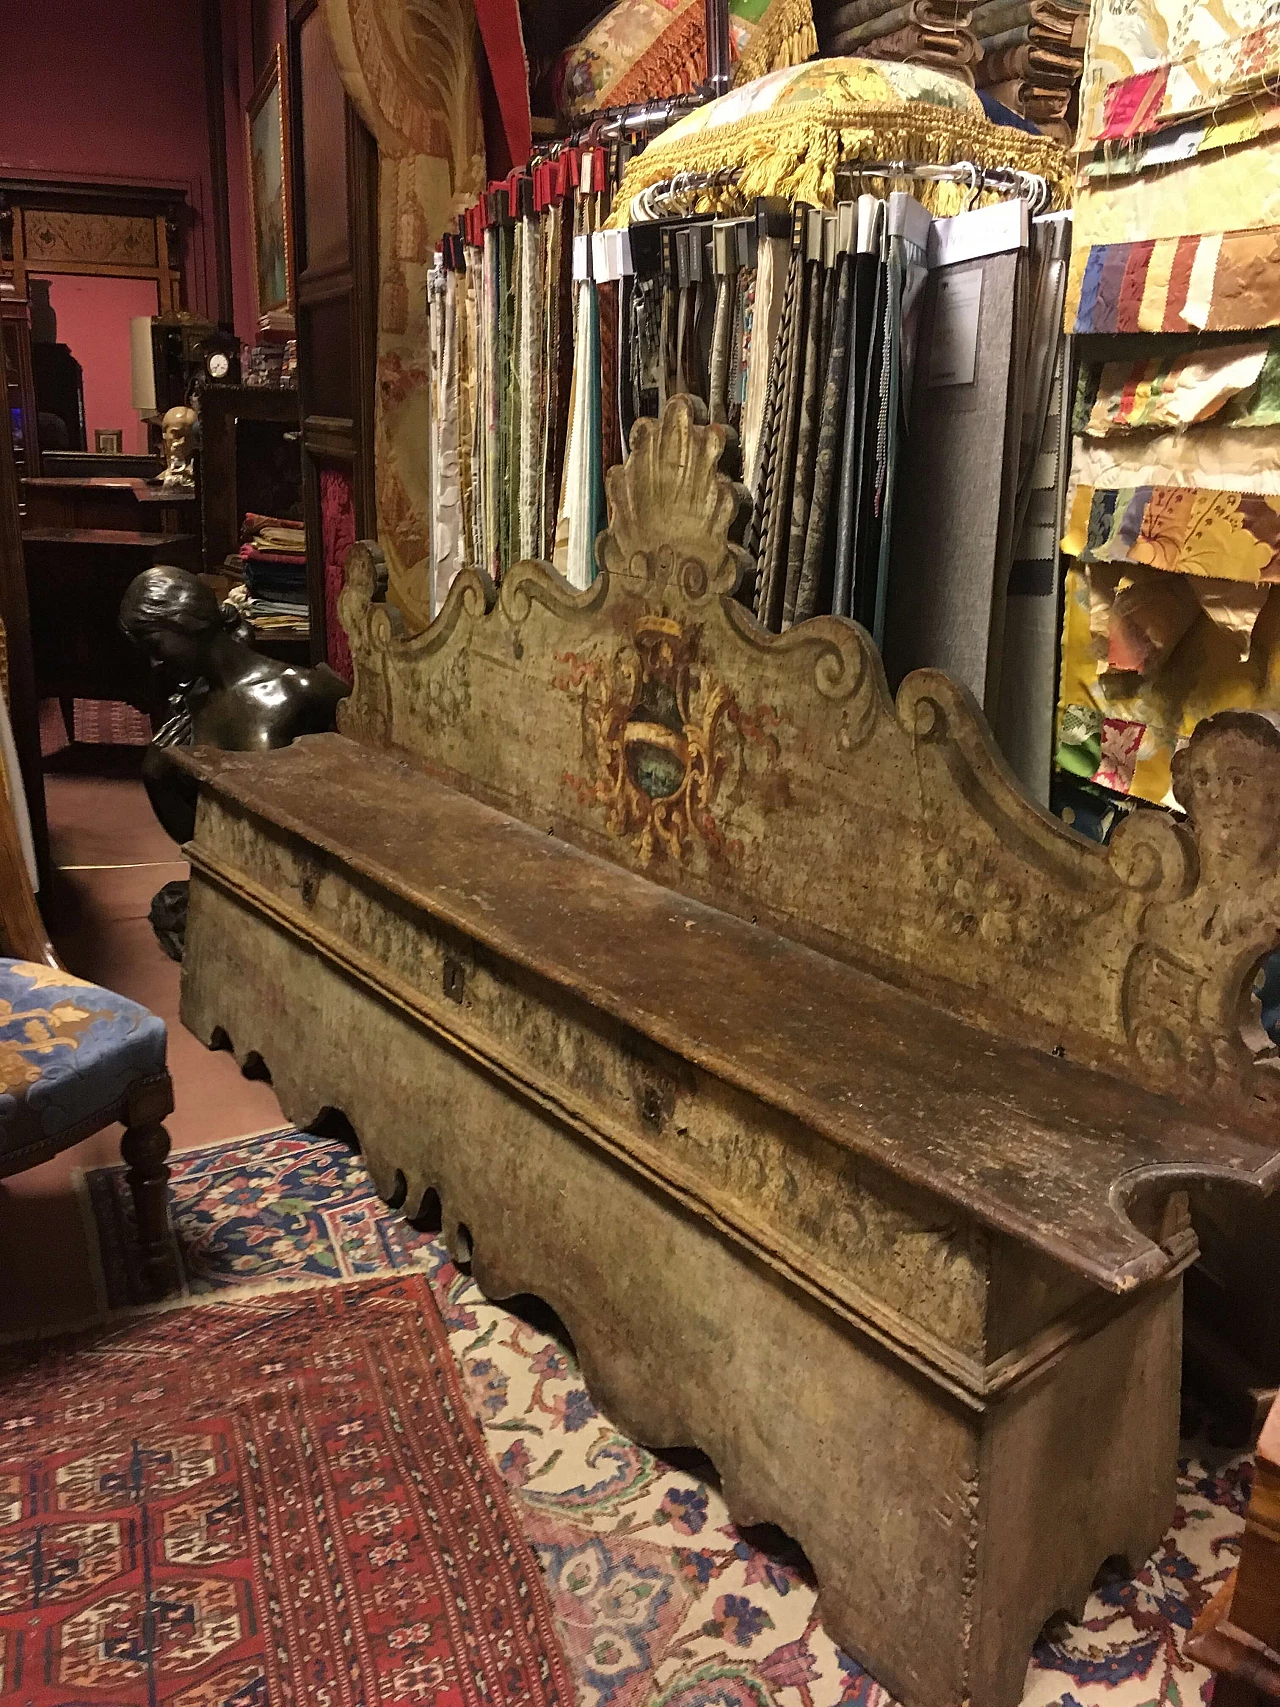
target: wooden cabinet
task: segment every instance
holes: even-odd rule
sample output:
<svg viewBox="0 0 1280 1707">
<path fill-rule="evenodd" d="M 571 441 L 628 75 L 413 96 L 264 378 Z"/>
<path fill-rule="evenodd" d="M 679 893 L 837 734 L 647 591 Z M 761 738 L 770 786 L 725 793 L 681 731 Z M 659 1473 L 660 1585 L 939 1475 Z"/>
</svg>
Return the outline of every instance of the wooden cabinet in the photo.
<svg viewBox="0 0 1280 1707">
<path fill-rule="evenodd" d="M 21 528 L 20 500 L 11 429 L 12 409 L 0 410 L 0 638 L 3 642 L 3 678 L 30 817 L 42 892 L 47 894 L 50 869 L 39 728 Z"/>
<path fill-rule="evenodd" d="M 31 320 L 29 303 L 25 298 L 0 296 L 0 340 L 3 346 L 4 373 L 15 470 L 18 480 L 41 472 L 36 399 L 31 356 Z"/>
<path fill-rule="evenodd" d="M 118 529 L 167 534 L 193 533 L 196 517 L 195 494 L 169 491 L 136 477 L 89 476 L 43 476 L 24 480 L 23 485 L 26 528 Z"/>
<path fill-rule="evenodd" d="M 299 394 L 294 388 L 207 385 L 200 390 L 199 402 L 201 433 L 197 467 L 204 569 L 220 571 L 226 557 L 238 551 L 243 515 L 248 511 L 285 517 L 298 515 L 302 474 L 299 456 Z"/>
<path fill-rule="evenodd" d="M 151 715 L 163 711 L 163 695 L 158 693 L 147 659 L 119 629 L 119 607 L 125 591 L 136 574 L 156 564 L 171 564 L 192 570 L 198 569 L 198 543 L 194 535 L 111 528 L 25 528 L 23 538 L 37 699 L 55 697 L 66 703 L 77 697 L 126 702 Z"/>
</svg>

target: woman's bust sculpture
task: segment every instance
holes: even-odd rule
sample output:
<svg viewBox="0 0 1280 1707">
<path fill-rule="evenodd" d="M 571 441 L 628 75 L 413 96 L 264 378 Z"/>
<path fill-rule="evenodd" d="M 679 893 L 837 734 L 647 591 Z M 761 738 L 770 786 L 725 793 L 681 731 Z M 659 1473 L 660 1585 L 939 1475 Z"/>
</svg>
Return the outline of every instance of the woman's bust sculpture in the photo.
<svg viewBox="0 0 1280 1707">
<path fill-rule="evenodd" d="M 121 629 L 146 651 L 173 691 L 170 717 L 155 736 L 144 760 L 143 776 L 151 804 L 165 830 L 180 844 L 193 835 L 197 784 L 170 759 L 168 749 L 180 745 L 205 745 L 243 751 L 283 747 L 302 734 L 332 730 L 338 702 L 350 692 L 348 685 L 326 665 L 302 668 L 286 665 L 253 651 L 244 625 L 196 575 L 177 567 L 157 566 L 140 573 L 128 587 L 120 608 Z"/>
</svg>

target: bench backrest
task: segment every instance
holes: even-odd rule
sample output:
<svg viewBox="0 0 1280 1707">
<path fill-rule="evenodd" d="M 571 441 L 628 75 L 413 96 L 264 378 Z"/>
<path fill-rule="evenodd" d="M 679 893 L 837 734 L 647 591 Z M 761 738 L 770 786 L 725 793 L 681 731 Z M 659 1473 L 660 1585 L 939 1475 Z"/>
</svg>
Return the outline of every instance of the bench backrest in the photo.
<svg viewBox="0 0 1280 1707">
<path fill-rule="evenodd" d="M 1201 727 L 1174 767 L 1189 829 L 1154 811 L 1131 815 L 1104 849 L 1066 828 L 1027 798 L 997 752 L 982 715 L 965 691 L 934 671 L 915 672 L 891 699 L 877 652 L 863 630 L 843 618 L 819 617 L 777 636 L 763 630 L 733 594 L 750 561 L 733 540 L 744 494 L 718 471 L 725 429 L 705 424 L 698 403 L 674 398 L 658 422 L 637 421 L 627 462 L 608 476 L 611 524 L 597 542 L 598 580 L 578 593 L 544 563 L 520 563 L 496 590 L 483 575 L 461 574 L 431 628 L 411 638 L 385 601 L 377 547 L 354 548 L 339 609 L 351 646 L 356 681 L 339 721 L 350 737 L 407 751 L 459 788 L 662 884 L 858 964 L 986 1026 L 1213 1107 L 1222 1118 L 1274 1121 L 1280 1075 L 1257 1066 L 1240 1033 L 1244 996 L 1259 960 L 1279 944 L 1280 734 L 1264 718 L 1224 713 Z"/>
</svg>

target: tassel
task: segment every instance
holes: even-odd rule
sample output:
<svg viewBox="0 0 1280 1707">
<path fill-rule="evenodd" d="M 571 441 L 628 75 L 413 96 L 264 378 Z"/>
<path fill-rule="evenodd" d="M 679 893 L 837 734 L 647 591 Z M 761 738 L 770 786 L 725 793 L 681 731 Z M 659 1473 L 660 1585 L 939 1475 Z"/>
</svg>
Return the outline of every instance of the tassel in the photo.
<svg viewBox="0 0 1280 1707">
<path fill-rule="evenodd" d="M 692 92 L 705 80 L 706 71 L 705 23 L 701 0 L 694 0 L 680 17 L 607 94 L 608 106 L 621 106 L 668 94 Z"/>
<path fill-rule="evenodd" d="M 775 0 L 752 33 L 734 72 L 733 81 L 736 86 L 773 71 L 790 68 L 818 56 L 818 43 L 811 0 Z"/>
</svg>

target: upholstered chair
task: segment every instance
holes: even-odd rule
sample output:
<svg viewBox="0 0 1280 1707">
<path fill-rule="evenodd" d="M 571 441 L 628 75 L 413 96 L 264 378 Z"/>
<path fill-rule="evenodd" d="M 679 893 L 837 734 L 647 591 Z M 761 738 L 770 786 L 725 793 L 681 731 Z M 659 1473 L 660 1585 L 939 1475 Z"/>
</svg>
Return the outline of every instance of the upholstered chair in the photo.
<svg viewBox="0 0 1280 1707">
<path fill-rule="evenodd" d="M 166 1024 L 137 1003 L 71 975 L 63 968 L 49 942 L 34 897 L 13 814 L 0 774 L 0 1023 L 0 1178 L 33 1167 L 117 1121 L 125 1126 L 121 1147 L 134 1204 L 144 1272 L 154 1291 L 165 1290 L 172 1268 L 167 1209 L 169 1137 L 163 1122 L 175 1105 L 166 1065 Z"/>
</svg>

